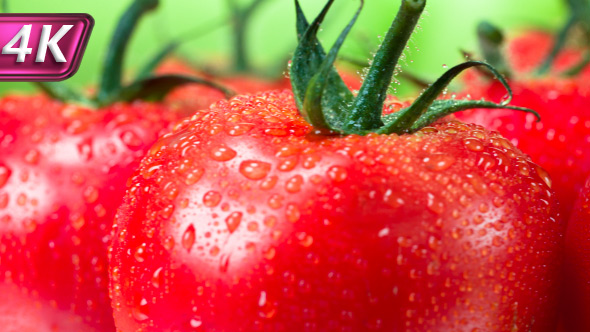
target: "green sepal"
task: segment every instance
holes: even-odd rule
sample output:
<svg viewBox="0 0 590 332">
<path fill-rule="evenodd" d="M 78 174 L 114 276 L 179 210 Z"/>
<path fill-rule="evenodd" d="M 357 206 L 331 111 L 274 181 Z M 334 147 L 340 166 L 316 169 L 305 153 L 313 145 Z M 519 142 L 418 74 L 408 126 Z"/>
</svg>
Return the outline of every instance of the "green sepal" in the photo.
<svg viewBox="0 0 590 332">
<path fill-rule="evenodd" d="M 146 13 L 156 8 L 159 3 L 159 0 L 135 0 L 122 16 L 115 30 L 114 36 L 108 48 L 104 63 L 104 67 L 102 77 L 97 96 L 98 103 L 103 104 L 108 100 L 113 100 L 113 96 L 117 95 L 122 86 L 123 59 L 131 36 L 140 18 Z"/>
<path fill-rule="evenodd" d="M 384 117 L 385 125 L 375 132 L 377 133 L 388 134 L 394 133 L 399 134 L 410 133 L 430 124 L 441 118 L 453 113 L 467 109 L 478 108 L 505 109 L 512 109 L 532 113 L 540 120 L 538 113 L 528 108 L 518 107 L 508 105 L 512 99 L 512 91 L 507 82 L 494 67 L 484 62 L 474 61 L 467 61 L 452 68 L 447 71 L 434 83 L 419 96 L 412 105 L 397 112 Z M 493 73 L 506 89 L 508 93 L 508 98 L 499 103 L 495 103 L 487 101 L 463 100 L 436 100 L 441 93 L 443 93 L 451 81 L 463 71 L 476 66 L 483 66 Z"/>
<path fill-rule="evenodd" d="M 297 28 L 300 41 L 295 51 L 291 62 L 290 71 L 291 83 L 298 109 L 307 121 L 322 129 L 331 129 L 322 108 L 328 104 L 324 96 L 336 96 L 331 101 L 340 106 L 351 103 L 354 97 L 336 70 L 333 65 L 334 60 L 327 59 L 327 56 L 317 37 L 317 33 L 321 24 L 334 0 L 329 0 L 315 20 L 310 25 L 305 17 L 297 0 L 295 0 L 297 15 Z M 327 107 L 335 114 L 328 117 L 340 116 L 344 109 L 340 107 Z M 313 88 L 315 80 L 321 80 L 322 89 Z M 323 69 L 325 75 L 320 78 L 315 75 Z M 305 106 L 306 101 L 310 104 L 312 99 L 316 101 L 314 106 Z M 309 90 L 314 94 L 307 97 Z M 351 21 L 350 26 L 355 22 Z"/>
<path fill-rule="evenodd" d="M 95 107 L 96 103 L 79 92 L 72 89 L 66 84 L 62 82 L 35 82 L 35 85 L 46 94 L 53 99 L 58 100 L 64 102 L 72 102 L 91 107 Z"/>
<path fill-rule="evenodd" d="M 377 129 L 384 125 L 381 119 L 382 106 L 387 96 L 387 92 L 391 83 L 392 78 L 398 62 L 423 11 L 426 4 L 426 0 L 403 0 L 401 4 L 400 9 L 388 31 L 381 46 L 375 55 L 371 66 L 354 102 L 352 109 L 347 113 L 346 120 L 346 130 L 351 132 Z"/>
<path fill-rule="evenodd" d="M 235 95 L 235 93 L 221 85 L 205 79 L 190 76 L 178 75 L 159 75 L 145 78 L 137 81 L 125 87 L 118 90 L 118 94 L 114 96 L 113 100 L 106 101 L 106 105 L 116 101 L 131 101 L 136 99 L 154 101 L 160 101 L 173 89 L 183 85 L 196 83 L 212 87 L 224 93 L 225 98 L 230 98 Z"/>
<path fill-rule="evenodd" d="M 357 19 L 362 9 L 364 2 L 361 0 L 361 4 L 353 18 L 342 32 L 329 52 L 326 56 L 318 72 L 312 77 L 305 95 L 302 113 L 307 115 L 317 128 L 335 131 L 342 131 L 346 124 L 341 122 L 341 112 L 347 108 L 349 104 L 354 98 L 347 86 L 343 88 L 341 93 L 348 97 L 342 98 L 342 95 L 332 95 L 328 94 L 324 95 L 324 92 L 329 85 L 331 75 L 335 73 L 338 75 L 334 67 L 334 62 L 336 61 L 338 53 L 347 36 Z"/>
</svg>

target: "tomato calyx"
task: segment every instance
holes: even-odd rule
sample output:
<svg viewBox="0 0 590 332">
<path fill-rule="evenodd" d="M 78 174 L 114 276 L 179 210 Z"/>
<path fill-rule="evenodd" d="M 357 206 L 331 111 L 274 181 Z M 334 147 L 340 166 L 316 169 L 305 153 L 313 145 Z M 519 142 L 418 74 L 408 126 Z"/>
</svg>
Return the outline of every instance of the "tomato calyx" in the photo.
<svg viewBox="0 0 590 332">
<path fill-rule="evenodd" d="M 480 51 L 484 60 L 495 67 L 504 77 L 511 78 L 513 71 L 503 53 L 504 39 L 503 33 L 501 29 L 487 21 L 483 21 L 478 24 L 477 33 Z M 572 27 L 568 26 L 575 21 L 568 21 L 565 28 L 562 30 L 556 39 L 556 43 L 547 57 L 537 69 L 536 74 L 541 75 L 547 74 L 547 72 L 553 64 L 556 58 L 565 45 L 568 37 L 568 33 Z M 590 62 L 590 51 L 588 50 L 577 64 L 558 74 L 563 77 L 570 77 L 578 75 Z M 494 78 L 489 71 L 484 70 L 480 70 L 481 74 L 485 77 L 492 79 Z M 472 58 L 471 54 L 464 52 L 465 58 Z"/>
<path fill-rule="evenodd" d="M 423 91 L 412 105 L 392 114 L 382 116 L 383 107 L 392 78 L 399 59 L 426 5 L 426 0 L 403 0 L 399 11 L 375 56 L 360 90 L 356 96 L 346 87 L 333 65 L 339 50 L 362 10 L 363 4 L 362 0 L 359 8 L 328 53 L 324 51 L 317 38 L 317 32 L 334 0 L 329 0 L 323 9 L 313 22 L 309 24 L 297 0 L 296 1 L 298 44 L 291 63 L 290 74 L 297 107 L 304 118 L 318 130 L 343 134 L 354 134 L 365 135 L 372 132 L 383 134 L 400 134 L 414 132 L 451 113 L 472 108 L 497 108 L 510 109 L 533 113 L 539 119 L 539 115 L 533 110 L 509 105 L 512 97 L 512 92 L 506 81 L 494 67 L 484 62 L 468 61 L 450 69 Z M 490 70 L 506 88 L 509 97 L 500 103 L 469 100 L 437 100 L 438 96 L 443 92 L 451 81 L 465 69 L 482 66 Z"/>
<path fill-rule="evenodd" d="M 134 0 L 119 20 L 105 57 L 101 80 L 98 91 L 95 97 L 90 98 L 71 88 L 63 82 L 38 82 L 37 86 L 52 98 L 60 101 L 77 103 L 94 108 L 99 108 L 120 101 L 131 101 L 136 99 L 151 100 L 161 100 L 169 91 L 183 84 L 196 83 L 206 85 L 222 91 L 227 97 L 231 97 L 234 93 L 219 84 L 206 79 L 183 75 L 164 75 L 152 76 L 151 71 L 175 45 L 170 45 L 156 55 L 139 73 L 132 83 L 124 85 L 122 81 L 123 61 L 129 41 L 141 17 L 158 6 L 160 0 Z"/>
</svg>

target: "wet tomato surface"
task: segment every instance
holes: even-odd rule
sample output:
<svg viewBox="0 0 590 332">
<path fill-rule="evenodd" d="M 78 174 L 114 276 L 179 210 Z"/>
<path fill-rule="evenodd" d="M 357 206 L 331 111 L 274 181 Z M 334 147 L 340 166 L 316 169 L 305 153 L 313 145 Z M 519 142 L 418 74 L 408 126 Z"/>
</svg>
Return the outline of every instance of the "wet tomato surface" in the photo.
<svg viewBox="0 0 590 332">
<path fill-rule="evenodd" d="M 177 124 L 173 133 L 163 136 L 148 153 L 129 182 L 127 195 L 115 219 L 112 246 L 109 251 L 112 302 L 117 327 L 121 332 L 142 331 L 498 331 L 517 330 L 553 331 L 555 327 L 564 229 L 547 173 L 506 139 L 479 126 L 443 120 L 410 134 L 325 136 L 316 133 L 297 112 L 292 93 L 285 91 L 243 96 L 220 102 Z"/>
</svg>

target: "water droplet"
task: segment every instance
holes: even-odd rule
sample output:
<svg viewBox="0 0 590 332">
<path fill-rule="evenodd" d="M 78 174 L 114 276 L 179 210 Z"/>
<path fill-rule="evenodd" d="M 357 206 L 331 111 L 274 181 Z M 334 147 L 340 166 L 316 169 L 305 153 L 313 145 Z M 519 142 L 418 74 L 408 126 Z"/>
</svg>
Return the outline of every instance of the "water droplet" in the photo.
<svg viewBox="0 0 590 332">
<path fill-rule="evenodd" d="M 247 226 L 248 231 L 253 232 L 255 232 L 259 230 L 259 226 L 257 222 L 249 222 Z"/>
<path fill-rule="evenodd" d="M 383 197 L 384 202 L 394 208 L 397 208 L 401 206 L 405 203 L 402 197 L 398 194 L 394 192 L 390 189 L 388 189 L 385 193 Z"/>
<path fill-rule="evenodd" d="M 210 255 L 214 257 L 218 255 L 220 252 L 220 248 L 218 246 L 215 246 L 211 247 L 211 248 L 209 252 Z"/>
<path fill-rule="evenodd" d="M 139 321 L 143 321 L 149 318 L 148 313 L 148 303 L 146 299 L 145 298 L 141 298 L 132 309 L 132 314 L 135 319 Z"/>
<path fill-rule="evenodd" d="M 0 165 L 0 188 L 2 188 L 7 182 L 12 172 L 9 168 L 3 165 Z"/>
<path fill-rule="evenodd" d="M 240 173 L 247 178 L 253 180 L 258 180 L 263 178 L 267 175 L 271 168 L 271 165 L 268 163 L 259 161 L 251 160 L 245 160 L 240 164 L 239 169 Z"/>
<path fill-rule="evenodd" d="M 85 139 L 77 145 L 78 152 L 83 160 L 88 161 L 92 159 L 93 155 L 92 144 L 92 139 L 90 138 L 86 138 L 88 139 Z"/>
<path fill-rule="evenodd" d="M 312 236 L 304 232 L 300 232 L 296 234 L 296 236 L 299 241 L 300 245 L 301 245 L 304 247 L 309 247 L 313 244 L 313 240 L 314 240 Z"/>
<path fill-rule="evenodd" d="M 298 161 L 297 156 L 293 156 L 286 158 L 279 162 L 278 169 L 281 171 L 289 171 L 293 170 L 296 166 Z"/>
<path fill-rule="evenodd" d="M 145 261 L 146 251 L 146 245 L 147 244 L 143 243 L 141 245 L 137 247 L 134 253 L 134 258 L 139 262 L 143 262 Z"/>
<path fill-rule="evenodd" d="M 437 214 L 442 214 L 444 211 L 444 203 L 438 198 L 432 194 L 428 193 L 427 196 L 427 205 L 428 209 Z"/>
<path fill-rule="evenodd" d="M 121 133 L 120 137 L 122 141 L 128 148 L 132 150 L 136 150 L 143 145 L 143 143 L 141 139 L 135 132 L 130 130 L 126 130 Z"/>
<path fill-rule="evenodd" d="M 185 183 L 188 185 L 192 185 L 196 183 L 200 180 L 204 173 L 204 170 L 201 168 L 197 168 L 192 170 L 187 174 L 185 176 Z"/>
<path fill-rule="evenodd" d="M 277 176 L 270 176 L 272 177 L 265 178 L 260 184 L 260 188 L 264 190 L 269 190 L 273 188 L 276 184 L 278 180 Z"/>
<path fill-rule="evenodd" d="M 259 310 L 259 315 L 261 318 L 270 319 L 274 317 L 277 311 L 275 305 L 270 302 L 267 297 L 267 293 L 264 291 L 262 291 L 259 298 L 258 302 Z"/>
<path fill-rule="evenodd" d="M 78 213 L 73 213 L 71 216 L 70 215 L 72 227 L 76 230 L 80 230 L 85 224 L 85 219 L 83 215 Z"/>
<path fill-rule="evenodd" d="M 40 157 L 40 152 L 36 149 L 31 149 L 25 154 L 24 159 L 25 162 L 31 164 L 38 164 Z"/>
<path fill-rule="evenodd" d="M 161 285 L 163 281 L 163 276 L 162 272 L 163 268 L 161 267 L 157 269 L 156 269 L 153 274 L 151 279 L 152 285 L 156 288 L 160 288 Z"/>
<path fill-rule="evenodd" d="M 276 249 L 272 247 L 269 248 L 269 249 L 264 252 L 264 257 L 269 260 L 273 259 L 275 257 L 276 253 Z"/>
<path fill-rule="evenodd" d="M 191 328 L 195 329 L 199 329 L 202 327 L 203 323 L 201 318 L 199 317 L 194 317 L 196 318 L 192 318 L 189 323 L 191 327 Z"/>
<path fill-rule="evenodd" d="M 194 244 L 195 240 L 195 229 L 193 225 L 192 224 L 188 226 L 182 237 L 182 245 L 186 250 L 190 252 Z"/>
<path fill-rule="evenodd" d="M 87 186 L 83 192 L 83 196 L 85 201 L 90 204 L 96 202 L 98 198 L 99 194 L 99 193 L 96 187 L 92 186 Z"/>
<path fill-rule="evenodd" d="M 165 249 L 169 251 L 173 249 L 175 245 L 175 241 L 173 237 L 171 236 L 167 236 L 163 241 L 163 245 Z"/>
<path fill-rule="evenodd" d="M 550 188 L 552 187 L 552 181 L 547 171 L 546 171 L 542 168 L 539 166 L 535 164 L 533 164 L 537 174 L 543 180 L 546 185 Z"/>
<path fill-rule="evenodd" d="M 228 147 L 224 146 L 217 146 L 212 148 L 211 147 L 210 154 L 211 158 L 216 161 L 227 161 L 232 159 L 237 155 L 236 151 Z"/>
<path fill-rule="evenodd" d="M 299 210 L 296 205 L 290 203 L 290 204 L 287 205 L 286 210 L 286 217 L 288 221 L 294 223 L 298 221 L 300 219 L 301 215 Z"/>
<path fill-rule="evenodd" d="M 300 175 L 296 175 L 287 180 L 285 184 L 285 188 L 287 192 L 294 193 L 299 192 L 303 183 L 303 177 Z"/>
<path fill-rule="evenodd" d="M 328 176 L 335 182 L 343 182 L 347 177 L 347 172 L 345 168 L 340 166 L 332 166 L 328 171 Z"/>
<path fill-rule="evenodd" d="M 219 192 L 215 191 L 208 191 L 203 197 L 203 204 L 208 207 L 213 207 L 217 206 L 220 202 L 222 198 L 221 194 Z"/>
<path fill-rule="evenodd" d="M 283 198 L 282 196 L 277 194 L 274 194 L 270 196 L 268 202 L 269 207 L 274 208 L 272 209 L 277 209 L 281 207 L 283 203 Z"/>
<path fill-rule="evenodd" d="M 444 154 L 435 154 L 430 156 L 423 159 L 423 161 L 428 169 L 435 171 L 441 171 L 445 170 L 449 168 L 454 164 L 456 159 L 453 156 Z"/>
<path fill-rule="evenodd" d="M 239 226 L 241 222 L 243 216 L 242 212 L 232 212 L 225 220 L 225 222 L 230 233 L 233 233 Z"/>
</svg>

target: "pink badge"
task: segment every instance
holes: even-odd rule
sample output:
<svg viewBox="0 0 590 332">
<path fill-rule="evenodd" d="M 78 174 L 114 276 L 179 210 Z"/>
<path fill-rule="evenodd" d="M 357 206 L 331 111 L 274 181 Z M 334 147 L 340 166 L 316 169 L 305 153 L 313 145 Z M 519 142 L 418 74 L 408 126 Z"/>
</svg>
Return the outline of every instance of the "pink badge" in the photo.
<svg viewBox="0 0 590 332">
<path fill-rule="evenodd" d="M 74 75 L 78 69 L 92 30 L 95 20 L 88 14 L 0 14 L 0 81 L 61 81 Z"/>
</svg>

